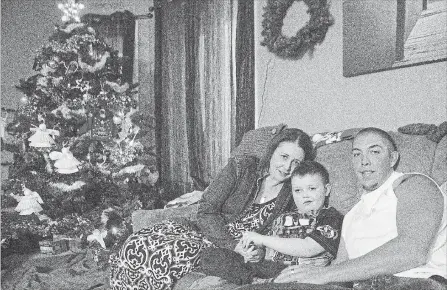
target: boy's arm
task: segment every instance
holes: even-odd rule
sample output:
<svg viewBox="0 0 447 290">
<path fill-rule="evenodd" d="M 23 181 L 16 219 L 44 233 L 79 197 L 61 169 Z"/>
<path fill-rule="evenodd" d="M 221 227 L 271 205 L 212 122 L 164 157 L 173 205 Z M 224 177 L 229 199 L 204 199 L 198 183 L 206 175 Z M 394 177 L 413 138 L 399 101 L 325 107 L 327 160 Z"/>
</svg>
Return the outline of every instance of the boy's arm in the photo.
<svg viewBox="0 0 447 290">
<path fill-rule="evenodd" d="M 262 243 L 256 243 L 261 245 L 275 250 L 283 254 L 300 257 L 310 257 L 315 256 L 325 251 L 325 250 L 321 245 L 311 238 L 307 237 L 303 239 L 299 238 L 284 238 L 272 236 L 263 236 L 259 235 L 262 237 L 258 240 Z"/>
</svg>

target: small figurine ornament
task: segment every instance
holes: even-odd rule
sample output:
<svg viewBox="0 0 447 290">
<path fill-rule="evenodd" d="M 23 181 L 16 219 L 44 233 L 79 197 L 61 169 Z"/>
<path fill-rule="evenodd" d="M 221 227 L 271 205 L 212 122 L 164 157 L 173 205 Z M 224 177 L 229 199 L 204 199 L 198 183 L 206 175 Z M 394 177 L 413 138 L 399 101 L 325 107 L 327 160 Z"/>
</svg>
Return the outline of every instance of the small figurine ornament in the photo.
<svg viewBox="0 0 447 290">
<path fill-rule="evenodd" d="M 15 210 L 15 211 L 19 212 L 20 215 L 29 215 L 33 213 L 35 213 L 39 216 L 39 212 L 43 210 L 43 208 L 39 205 L 43 203 L 43 201 L 38 193 L 34 191 L 34 192 L 22 185 L 22 189 L 24 194 L 24 196 L 14 195 L 16 194 L 11 193 L 10 195 L 19 202 Z"/>
<path fill-rule="evenodd" d="M 32 136 L 28 138 L 28 141 L 31 141 L 29 145 L 33 147 L 44 148 L 52 147 L 55 143 L 51 135 L 55 136 L 59 136 L 59 132 L 58 130 L 48 129 L 44 123 L 42 123 L 36 128 L 30 128 L 30 130 L 35 132 Z"/>
<path fill-rule="evenodd" d="M 52 160 L 56 160 L 55 164 L 54 162 L 54 168 L 55 166 L 57 172 L 63 174 L 71 174 L 79 171 L 78 166 L 82 164 L 74 157 L 72 153 L 69 149 L 68 147 L 63 147 L 65 148 L 62 148 L 61 152 L 54 151 L 49 154 L 49 156 Z"/>
<path fill-rule="evenodd" d="M 106 245 L 105 244 L 104 239 L 107 235 L 107 230 L 103 229 L 102 230 L 96 229 L 88 236 L 87 237 L 87 241 L 92 242 L 92 241 L 96 241 L 105 249 L 106 249 Z"/>
</svg>

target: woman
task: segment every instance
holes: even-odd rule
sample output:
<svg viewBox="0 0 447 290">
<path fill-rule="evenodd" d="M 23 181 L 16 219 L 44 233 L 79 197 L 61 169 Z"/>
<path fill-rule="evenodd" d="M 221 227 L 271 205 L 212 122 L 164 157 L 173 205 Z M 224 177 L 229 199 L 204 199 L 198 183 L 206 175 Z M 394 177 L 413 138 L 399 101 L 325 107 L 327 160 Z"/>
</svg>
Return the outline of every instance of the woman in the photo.
<svg viewBox="0 0 447 290">
<path fill-rule="evenodd" d="M 131 235 L 124 244 L 118 255 L 111 256 L 111 277 L 110 281 L 112 289 L 126 289 L 133 286 L 137 289 L 171 289 L 175 282 L 200 264 L 200 253 L 206 247 L 225 247 L 241 254 L 248 261 L 259 261 L 262 257 L 260 250 L 244 247 L 239 241 L 243 232 L 250 230 L 266 235 L 272 223 L 282 212 L 291 210 L 293 206 L 289 178 L 295 167 L 303 160 L 310 160 L 314 158 L 312 142 L 309 136 L 300 130 L 287 128 L 278 133 L 270 142 L 262 160 L 249 156 L 230 158 L 228 163 L 210 185 L 200 201 L 197 217 L 197 228 L 170 221 L 155 225 Z"/>
</svg>

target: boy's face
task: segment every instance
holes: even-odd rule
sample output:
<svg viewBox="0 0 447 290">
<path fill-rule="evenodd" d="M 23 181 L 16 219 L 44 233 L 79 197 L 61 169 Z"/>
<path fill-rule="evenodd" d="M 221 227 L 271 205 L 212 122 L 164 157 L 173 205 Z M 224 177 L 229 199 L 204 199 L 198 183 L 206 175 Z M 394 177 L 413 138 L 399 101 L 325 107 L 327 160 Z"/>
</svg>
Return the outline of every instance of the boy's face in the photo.
<svg viewBox="0 0 447 290">
<path fill-rule="evenodd" d="M 307 174 L 303 176 L 292 176 L 291 182 L 293 198 L 299 213 L 308 214 L 312 211 L 317 211 L 321 209 L 324 205 L 325 197 L 329 195 L 330 191 L 330 184 L 324 184 L 322 177 L 318 174 Z"/>
</svg>

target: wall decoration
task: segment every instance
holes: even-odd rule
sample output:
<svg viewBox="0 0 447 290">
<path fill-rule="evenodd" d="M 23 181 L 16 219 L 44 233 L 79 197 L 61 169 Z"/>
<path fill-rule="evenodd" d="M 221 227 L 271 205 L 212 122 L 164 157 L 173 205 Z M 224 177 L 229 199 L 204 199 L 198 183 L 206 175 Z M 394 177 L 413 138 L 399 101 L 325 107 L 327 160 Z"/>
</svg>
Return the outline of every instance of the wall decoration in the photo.
<svg viewBox="0 0 447 290">
<path fill-rule="evenodd" d="M 335 22 L 329 11 L 329 5 L 327 0 L 301 0 L 306 4 L 308 8 L 307 12 L 310 16 L 309 21 L 302 27 L 298 31 L 295 36 L 289 37 L 282 34 L 282 29 L 287 12 L 296 0 L 268 0 L 267 5 L 264 9 L 264 18 L 262 22 L 263 31 L 261 33 L 264 39 L 261 45 L 266 46 L 269 51 L 284 59 L 300 59 L 308 52 L 312 53 L 316 45 L 322 43 L 330 26 Z"/>
<path fill-rule="evenodd" d="M 388 70 L 443 61 L 447 61 L 447 2 L 443 0 L 410 0 L 385 1 L 367 0 L 362 1 L 350 0 L 343 0 L 343 76 L 349 77 Z"/>
</svg>

